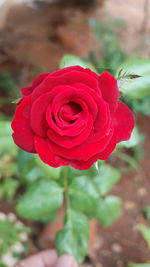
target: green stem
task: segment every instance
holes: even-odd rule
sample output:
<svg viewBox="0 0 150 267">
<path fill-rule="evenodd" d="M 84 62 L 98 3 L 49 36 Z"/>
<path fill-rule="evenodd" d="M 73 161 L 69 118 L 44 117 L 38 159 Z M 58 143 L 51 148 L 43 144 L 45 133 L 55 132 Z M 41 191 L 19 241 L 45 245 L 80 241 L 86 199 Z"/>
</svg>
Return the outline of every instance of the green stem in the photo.
<svg viewBox="0 0 150 267">
<path fill-rule="evenodd" d="M 137 169 L 137 165 L 138 165 L 135 159 L 134 159 L 130 156 L 120 151 L 116 151 L 116 153 L 115 154 L 120 158 L 129 164 L 131 167 L 135 169 L 136 167 Z"/>
<path fill-rule="evenodd" d="M 64 166 L 64 192 L 65 206 L 65 210 L 69 210 L 70 209 L 70 205 L 68 193 L 68 170 L 67 166 Z"/>
<path fill-rule="evenodd" d="M 5 97 L 1 97 L 0 102 L 0 104 L 9 104 L 7 103 L 11 104 L 14 99 L 12 98 Z"/>
</svg>

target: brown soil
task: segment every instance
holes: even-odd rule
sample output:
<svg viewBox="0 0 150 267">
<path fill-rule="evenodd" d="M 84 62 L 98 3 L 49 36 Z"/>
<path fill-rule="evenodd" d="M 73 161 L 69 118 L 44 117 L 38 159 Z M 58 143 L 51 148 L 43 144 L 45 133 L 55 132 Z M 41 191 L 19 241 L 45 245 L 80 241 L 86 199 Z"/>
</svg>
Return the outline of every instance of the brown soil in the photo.
<svg viewBox="0 0 150 267">
<path fill-rule="evenodd" d="M 23 5 L 12 8 L 5 27 L 1 32 L 0 39 L 0 71 L 8 70 L 12 71 L 16 79 L 18 86 L 24 86 L 31 81 L 35 73 L 46 71 L 52 71 L 58 68 L 60 58 L 66 53 L 72 53 L 86 58 L 91 50 L 98 50 L 98 45 L 94 37 L 88 24 L 88 18 L 93 16 L 99 19 L 104 16 L 120 18 L 126 20 L 126 30 L 120 33 L 120 41 L 123 48 L 127 54 L 147 57 L 150 56 L 149 43 L 149 36 L 150 22 L 149 18 L 144 25 L 144 11 L 143 0 L 132 1 L 128 0 L 124 2 L 121 0 L 106 0 L 105 5 L 103 9 L 99 8 L 85 11 L 78 7 L 74 8 L 69 7 L 60 9 L 53 6 L 48 6 L 38 9 L 32 9 Z M 121 218 L 107 230 L 98 225 L 98 230 L 99 234 L 95 243 L 95 248 L 96 252 L 95 259 L 87 266 L 103 267 L 126 267 L 128 262 L 145 262 L 150 260 L 150 255 L 145 242 L 140 235 L 138 231 L 138 224 L 143 223 L 147 224 L 142 212 L 144 205 L 150 205 L 150 198 L 149 194 L 150 188 L 150 168 L 149 164 L 150 150 L 150 139 L 148 138 L 150 133 L 150 118 L 139 115 L 138 123 L 142 131 L 146 136 L 143 146 L 145 155 L 140 164 L 140 171 L 138 170 L 123 174 L 121 181 L 116 185 L 112 193 L 119 196 L 123 199 L 123 213 Z M 8 116 L 12 114 L 14 106 L 0 105 L 0 110 L 4 112 Z M 34 235 L 33 239 L 36 246 L 35 250 L 47 248 L 47 244 L 42 244 Z M 0 211 L 10 212 L 13 208 L 1 203 L 0 207 Z M 38 234 L 42 231 L 41 226 L 36 226 Z M 4 95 L 0 90 L 0 96 Z"/>
</svg>

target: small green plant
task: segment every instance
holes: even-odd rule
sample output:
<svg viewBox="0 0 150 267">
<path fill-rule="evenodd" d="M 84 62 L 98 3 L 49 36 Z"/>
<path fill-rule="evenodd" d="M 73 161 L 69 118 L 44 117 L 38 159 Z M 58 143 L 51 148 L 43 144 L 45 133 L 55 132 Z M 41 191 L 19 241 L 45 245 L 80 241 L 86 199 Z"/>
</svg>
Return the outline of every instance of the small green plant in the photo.
<svg viewBox="0 0 150 267">
<path fill-rule="evenodd" d="M 89 57 L 92 62 L 96 68 L 98 72 L 99 73 L 100 73 L 105 70 L 107 70 L 113 74 L 115 73 L 115 71 L 118 67 L 125 59 L 125 54 L 122 50 L 119 44 L 118 37 L 118 29 L 119 29 L 125 26 L 122 20 L 110 20 L 112 21 L 107 20 L 100 22 L 93 19 L 89 19 L 91 20 L 89 22 L 96 36 L 97 40 L 101 47 L 99 54 L 101 53 L 103 55 L 98 55 L 99 57 L 98 59 L 97 56 L 94 51 L 92 51 Z"/>
<path fill-rule="evenodd" d="M 11 213 L 8 214 L 0 213 L 0 266 L 10 267 L 17 263 L 22 257 L 25 253 L 26 254 L 29 248 L 28 241 L 29 228 L 26 227 L 23 223 L 18 220 L 15 214 Z"/>
<path fill-rule="evenodd" d="M 4 71 L 0 73 L 0 87 L 2 91 L 3 89 L 4 93 L 5 93 L 9 96 L 16 95 L 17 93 L 17 88 L 18 88 L 16 84 L 15 80 L 11 72 L 9 71 Z"/>
</svg>

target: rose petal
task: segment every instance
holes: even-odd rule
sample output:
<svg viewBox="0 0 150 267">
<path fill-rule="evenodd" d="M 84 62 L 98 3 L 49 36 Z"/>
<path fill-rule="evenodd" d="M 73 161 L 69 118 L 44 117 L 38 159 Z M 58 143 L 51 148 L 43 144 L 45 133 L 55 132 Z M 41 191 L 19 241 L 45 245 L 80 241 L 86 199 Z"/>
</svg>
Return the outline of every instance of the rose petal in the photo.
<svg viewBox="0 0 150 267">
<path fill-rule="evenodd" d="M 87 73 L 79 71 L 71 71 L 57 77 L 56 75 L 56 77 L 53 75 L 49 74 L 40 85 L 36 87 L 32 94 L 32 102 L 33 102 L 41 95 L 47 92 L 50 92 L 54 87 L 63 85 L 67 85 L 71 86 L 74 83 L 82 83 L 87 85 L 92 88 L 92 89 L 97 91 L 101 96 L 100 88 L 99 90 L 98 79 L 97 81 L 94 77 Z"/>
<path fill-rule="evenodd" d="M 83 108 L 83 112 L 81 113 L 80 118 L 71 125 L 70 124 L 59 121 L 59 120 L 56 116 L 56 122 L 54 122 L 53 118 L 53 114 L 51 104 L 48 107 L 46 112 L 46 116 L 48 124 L 50 129 L 52 129 L 61 136 L 69 136 L 67 137 L 75 136 L 79 135 L 84 130 L 87 125 L 87 120 L 89 115 L 87 106 L 82 100 L 78 100 Z"/>
<path fill-rule="evenodd" d="M 84 71 L 84 68 L 80 67 L 82 66 L 76 65 L 78 66 L 74 66 L 66 67 L 61 69 L 50 73 L 50 76 L 56 77 L 61 75 L 65 75 L 64 74 L 69 72 L 72 71 Z"/>
<path fill-rule="evenodd" d="M 53 150 L 53 153 L 67 159 L 68 160 L 84 160 L 86 161 L 95 155 L 99 153 L 105 149 L 110 141 L 113 134 L 112 132 L 112 134 L 103 138 L 96 143 L 89 143 L 85 142 L 82 144 L 73 148 L 74 149 L 66 149 L 57 145 L 50 140 L 49 141 L 49 145 L 52 152 Z"/>
<path fill-rule="evenodd" d="M 74 87 L 80 89 L 82 88 L 83 89 L 91 95 L 97 105 L 97 115 L 93 117 L 95 117 L 93 131 L 91 134 L 90 138 L 88 140 L 88 144 L 89 142 L 93 143 L 96 142 L 100 139 L 106 135 L 110 135 L 109 134 L 111 130 L 112 120 L 111 115 L 109 109 L 109 105 L 101 98 L 99 94 L 96 93 L 96 92 L 86 85 L 82 84 L 73 84 Z M 93 106 L 91 105 L 89 105 L 89 107 L 91 106 L 93 109 Z"/>
<path fill-rule="evenodd" d="M 60 78 L 54 77 L 53 77 L 50 75 L 49 74 L 45 80 L 44 78 L 44 81 L 38 86 L 36 88 L 33 92 L 32 95 L 32 103 L 39 97 L 43 94 L 51 92 L 52 89 L 57 86 L 61 85 L 65 85 L 66 83 L 66 81 L 63 76 L 59 77 Z"/>
<path fill-rule="evenodd" d="M 93 125 L 93 121 L 92 116 L 89 116 L 87 122 L 87 127 L 83 130 L 81 134 L 75 137 L 61 136 L 55 132 L 51 129 L 48 130 L 48 136 L 50 140 L 51 140 L 58 145 L 65 148 L 70 149 L 74 149 L 74 147 L 79 145 L 83 143 L 88 137 L 92 129 Z"/>
<path fill-rule="evenodd" d="M 37 86 L 45 79 L 48 74 L 49 73 L 43 73 L 39 75 L 34 79 L 34 80 L 31 86 L 28 86 L 21 89 L 22 93 L 23 96 L 27 96 L 31 94 L 35 88 Z"/>
<path fill-rule="evenodd" d="M 49 93 L 45 93 L 47 94 L 42 95 L 32 104 L 30 120 L 30 124 L 32 128 L 36 135 L 37 135 L 41 136 L 46 137 L 47 126 L 46 119 L 46 110 L 48 106 L 51 99 L 51 94 Z"/>
<path fill-rule="evenodd" d="M 83 83 L 83 84 L 88 86 L 94 90 L 95 90 L 101 94 L 99 87 L 98 81 L 94 76 L 90 75 L 88 74 L 90 73 L 76 71 L 72 71 L 70 72 L 65 75 L 64 75 L 67 82 L 67 84 L 79 83 Z"/>
<path fill-rule="evenodd" d="M 34 140 L 34 134 L 30 126 L 30 110 L 31 98 L 32 97 L 28 96 L 19 104 L 16 110 L 14 118 L 12 122 L 11 126 L 14 132 L 13 135 L 14 142 L 21 148 L 26 151 L 35 153 Z"/>
<path fill-rule="evenodd" d="M 39 75 L 38 75 L 34 80 L 32 84 L 33 87 L 37 87 L 49 74 L 50 73 L 43 73 Z"/>
<path fill-rule="evenodd" d="M 50 73 L 51 76 L 55 76 L 56 77 L 62 75 L 63 75 L 68 72 L 75 71 L 85 72 L 85 73 L 89 74 L 98 80 L 99 76 L 94 72 L 88 68 L 84 68 L 78 65 L 74 66 L 72 66 L 61 69 L 54 72 Z"/>
<path fill-rule="evenodd" d="M 88 160 L 86 161 L 78 160 L 74 161 L 76 160 L 70 162 L 70 165 L 74 168 L 81 170 L 85 170 L 90 168 L 94 163 L 95 162 L 99 159 L 104 160 L 108 159 L 108 158 L 115 148 L 116 146 L 116 135 L 114 134 L 109 143 L 105 149 L 105 150 L 100 153 L 97 154 L 92 157 Z"/>
<path fill-rule="evenodd" d="M 26 87 L 25 87 L 21 89 L 22 94 L 23 98 L 24 96 L 28 96 L 29 95 L 33 92 L 34 88 L 33 86 L 28 86 Z"/>
<path fill-rule="evenodd" d="M 51 166 L 55 168 L 60 166 L 64 166 L 69 164 L 69 161 L 66 160 L 52 153 L 52 151 L 50 149 L 48 140 L 37 136 L 35 138 L 35 143 L 36 151 L 39 155 L 42 161 Z"/>
<path fill-rule="evenodd" d="M 70 165 L 74 168 L 80 170 L 86 170 L 90 168 L 94 163 L 95 162 L 98 160 L 98 156 L 96 155 L 94 156 L 88 160 L 86 161 L 78 160 L 70 161 Z"/>
<path fill-rule="evenodd" d="M 92 116 L 94 121 L 94 119 L 97 114 L 97 106 L 93 99 L 88 93 L 83 90 L 79 90 L 73 87 L 69 86 L 60 86 L 55 88 L 54 88 L 51 93 L 52 94 L 56 95 L 56 97 L 52 97 L 53 101 L 51 107 L 50 104 L 46 114 L 46 118 L 49 126 L 50 127 L 55 131 L 61 135 L 64 136 L 72 136 L 79 135 L 79 126 L 81 126 L 80 130 L 82 130 L 86 127 L 87 121 L 84 122 L 84 118 L 78 122 L 73 124 L 73 128 L 71 124 L 69 128 L 63 129 L 59 128 L 55 122 L 52 116 L 54 113 L 56 118 L 56 114 L 61 106 L 69 102 L 73 102 L 73 101 L 82 105 L 81 101 L 85 102 L 85 103 L 87 107 L 91 107 L 91 105 L 93 109 L 89 108 L 89 112 Z M 57 93 L 58 89 L 61 92 Z M 85 114 L 87 114 L 87 112 L 85 109 Z"/>
<path fill-rule="evenodd" d="M 117 107 L 119 95 L 119 91 L 117 83 L 117 81 L 111 74 L 107 72 L 103 72 L 99 77 L 99 85 L 102 95 L 105 100 L 109 105 L 111 113 L 113 114 L 115 111 Z"/>
<path fill-rule="evenodd" d="M 130 138 L 132 131 L 134 127 L 134 118 L 132 112 L 124 103 L 120 102 L 118 103 L 118 107 L 114 115 L 114 125 L 117 138 L 117 142 L 119 142 L 127 140 Z"/>
</svg>

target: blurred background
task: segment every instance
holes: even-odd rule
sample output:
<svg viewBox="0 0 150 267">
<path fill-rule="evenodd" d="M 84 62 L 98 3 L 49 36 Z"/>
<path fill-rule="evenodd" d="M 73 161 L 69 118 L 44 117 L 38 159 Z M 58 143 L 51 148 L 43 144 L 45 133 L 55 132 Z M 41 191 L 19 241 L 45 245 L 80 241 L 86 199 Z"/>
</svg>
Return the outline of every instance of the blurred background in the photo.
<svg viewBox="0 0 150 267">
<path fill-rule="evenodd" d="M 144 0 L 58 0 L 0 0 L 0 267 L 11 266 L 18 260 L 37 251 L 49 248 L 54 246 L 54 233 L 61 226 L 50 222 L 55 218 L 38 218 L 36 222 L 31 220 L 26 220 L 26 216 L 22 216 L 16 212 L 16 204 L 20 196 L 29 188 L 31 183 L 43 176 L 51 175 L 54 179 L 58 179 L 60 170 L 48 170 L 36 159 L 17 149 L 12 142 L 10 124 L 16 105 L 14 101 L 20 97 L 19 88 L 29 85 L 35 76 L 43 72 L 50 72 L 67 65 L 90 64 L 99 73 L 106 69 L 115 75 L 120 66 L 132 66 L 136 74 L 142 75 L 146 73 L 147 80 L 139 84 L 135 83 L 131 84 L 123 99 L 134 111 L 138 127 L 131 141 L 121 148 L 121 152 L 115 153 L 111 156 L 107 164 L 118 171 L 120 176 L 112 184 L 110 193 L 122 198 L 122 216 L 107 229 L 101 225 L 91 226 L 92 234 L 90 241 L 90 250 L 84 266 L 111 267 L 140 266 L 132 263 L 144 263 L 142 266 L 150 266 L 145 264 L 150 261 L 150 166 L 149 162 L 150 154 L 150 42 L 150 0 Z M 144 226 L 140 231 L 138 225 Z"/>
</svg>

